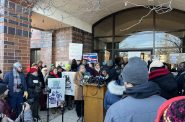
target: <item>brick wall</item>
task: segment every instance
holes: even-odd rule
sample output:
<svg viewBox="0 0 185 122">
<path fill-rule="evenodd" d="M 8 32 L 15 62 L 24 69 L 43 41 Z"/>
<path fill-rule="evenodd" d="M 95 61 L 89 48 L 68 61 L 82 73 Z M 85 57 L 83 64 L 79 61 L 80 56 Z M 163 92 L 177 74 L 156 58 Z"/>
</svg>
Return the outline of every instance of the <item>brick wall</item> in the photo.
<svg viewBox="0 0 185 122">
<path fill-rule="evenodd" d="M 73 27 L 72 30 L 72 43 L 82 43 L 83 45 L 83 53 L 88 53 L 92 52 L 92 34 L 77 28 Z"/>
<path fill-rule="evenodd" d="M 0 59 L 1 64 L 0 67 L 5 72 L 11 70 L 14 62 L 18 61 L 22 63 L 24 70 L 28 65 L 29 67 L 30 59 L 30 41 L 31 31 L 30 33 L 31 22 L 30 9 L 25 9 L 24 7 L 9 0 L 4 0 L 4 3 L 2 0 L 0 5 L 5 7 L 1 7 L 1 11 L 3 10 L 5 14 L 0 18 L 0 32 L 1 37 L 0 44 L 1 48 Z"/>
<path fill-rule="evenodd" d="M 68 27 L 55 31 L 53 34 L 53 48 L 52 62 L 55 63 L 57 61 L 68 62 L 69 60 L 69 43 L 82 43 L 83 45 L 83 53 L 87 53 L 91 52 L 92 47 L 91 49 L 92 44 L 91 39 L 92 38 L 90 33 L 84 31 L 74 27 Z"/>
<path fill-rule="evenodd" d="M 44 63 L 45 64 L 48 66 L 50 66 L 52 62 L 52 32 L 45 31 L 35 30 L 37 29 L 32 29 L 32 34 L 31 41 L 30 45 L 31 49 L 39 48 L 40 50 L 40 59 L 38 60 L 42 60 Z"/>
<path fill-rule="evenodd" d="M 53 49 L 52 62 L 55 63 L 57 62 L 55 61 L 60 61 L 65 62 L 69 60 L 69 43 L 73 42 L 72 41 L 72 28 L 70 27 L 65 27 L 67 28 L 63 28 L 54 32 L 53 35 L 53 44 L 52 51 Z"/>
</svg>

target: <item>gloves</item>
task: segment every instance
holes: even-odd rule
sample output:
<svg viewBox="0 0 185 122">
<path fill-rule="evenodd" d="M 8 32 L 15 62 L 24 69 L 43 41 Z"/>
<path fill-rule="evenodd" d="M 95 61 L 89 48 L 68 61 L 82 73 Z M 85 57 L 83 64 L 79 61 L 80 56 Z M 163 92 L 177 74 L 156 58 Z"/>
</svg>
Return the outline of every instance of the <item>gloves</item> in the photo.
<svg viewBox="0 0 185 122">
<path fill-rule="evenodd" d="M 24 96 L 27 100 L 28 96 L 28 93 L 29 92 L 25 91 L 24 92 L 23 98 Z"/>
</svg>

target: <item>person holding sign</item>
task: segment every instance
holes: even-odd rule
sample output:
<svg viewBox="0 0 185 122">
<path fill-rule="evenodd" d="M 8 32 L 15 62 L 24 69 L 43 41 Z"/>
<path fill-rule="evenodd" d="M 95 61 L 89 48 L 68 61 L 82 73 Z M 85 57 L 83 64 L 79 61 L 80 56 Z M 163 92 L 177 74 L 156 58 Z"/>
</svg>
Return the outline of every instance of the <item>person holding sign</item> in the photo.
<svg viewBox="0 0 185 122">
<path fill-rule="evenodd" d="M 37 119 L 41 118 L 39 116 L 38 110 L 39 106 L 39 95 L 41 91 L 41 84 L 43 83 L 39 82 L 38 72 L 37 68 L 31 68 L 28 74 L 27 75 L 27 84 L 29 96 L 28 99 L 30 105 L 31 103 L 31 109 L 33 114 L 33 118 Z"/>
<path fill-rule="evenodd" d="M 79 71 L 75 74 L 74 82 L 75 88 L 75 95 L 76 111 L 78 118 L 79 116 L 78 122 L 82 122 L 83 120 L 84 112 L 84 108 L 83 93 L 83 87 L 82 85 L 84 76 L 86 72 L 85 66 L 84 65 L 80 65 L 79 67 Z"/>
</svg>

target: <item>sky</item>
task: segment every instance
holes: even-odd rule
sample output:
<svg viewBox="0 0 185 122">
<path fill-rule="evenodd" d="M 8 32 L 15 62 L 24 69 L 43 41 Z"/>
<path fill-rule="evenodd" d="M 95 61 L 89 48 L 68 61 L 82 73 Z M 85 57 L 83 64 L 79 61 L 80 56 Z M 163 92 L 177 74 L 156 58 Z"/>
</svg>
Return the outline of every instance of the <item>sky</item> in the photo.
<svg viewBox="0 0 185 122">
<path fill-rule="evenodd" d="M 130 36 L 121 42 L 120 41 L 119 47 L 120 49 L 125 48 L 136 48 L 137 45 L 137 48 L 147 48 L 151 47 L 152 49 L 153 45 L 153 33 L 150 31 L 144 31 L 146 32 L 141 32 L 137 33 L 134 35 Z M 156 47 L 159 47 L 165 45 L 165 41 L 161 41 L 165 38 L 165 33 L 161 32 L 157 32 L 156 35 Z M 172 36 L 171 34 L 170 36 Z"/>
</svg>

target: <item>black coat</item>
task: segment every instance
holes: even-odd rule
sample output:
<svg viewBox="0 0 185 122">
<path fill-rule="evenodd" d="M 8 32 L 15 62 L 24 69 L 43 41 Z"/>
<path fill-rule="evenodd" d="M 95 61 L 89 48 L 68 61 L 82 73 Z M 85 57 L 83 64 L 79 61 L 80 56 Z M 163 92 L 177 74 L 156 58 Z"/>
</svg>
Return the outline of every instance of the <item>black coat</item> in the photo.
<svg viewBox="0 0 185 122">
<path fill-rule="evenodd" d="M 149 74 L 150 78 L 149 80 L 158 84 L 161 89 L 161 93 L 160 96 L 165 97 L 163 98 L 169 99 L 174 97 L 178 95 L 177 86 L 177 84 L 174 77 L 172 73 L 171 73 L 166 69 L 164 69 L 160 70 L 162 69 L 158 70 L 159 72 L 156 71 L 152 72 Z M 160 72 L 161 71 L 163 72 Z M 152 77 L 153 76 L 155 77 Z"/>
<path fill-rule="evenodd" d="M 40 83 L 41 81 L 42 86 L 41 86 L 43 90 L 45 88 L 45 84 L 43 75 L 41 71 L 42 69 L 42 67 L 39 67 L 38 70 L 38 79 Z"/>
<path fill-rule="evenodd" d="M 175 79 L 178 85 L 178 89 L 179 95 L 185 95 L 185 92 L 182 92 L 182 90 L 185 90 L 185 72 L 181 72 L 183 73 L 178 73 L 178 74 Z"/>
<path fill-rule="evenodd" d="M 41 82 L 37 83 L 32 82 L 35 80 L 38 80 L 39 82 L 39 78 L 31 74 L 28 74 L 27 77 L 27 86 L 29 97 L 29 99 L 33 99 L 33 98 L 37 100 L 38 100 L 39 94 L 41 91 Z"/>
</svg>

